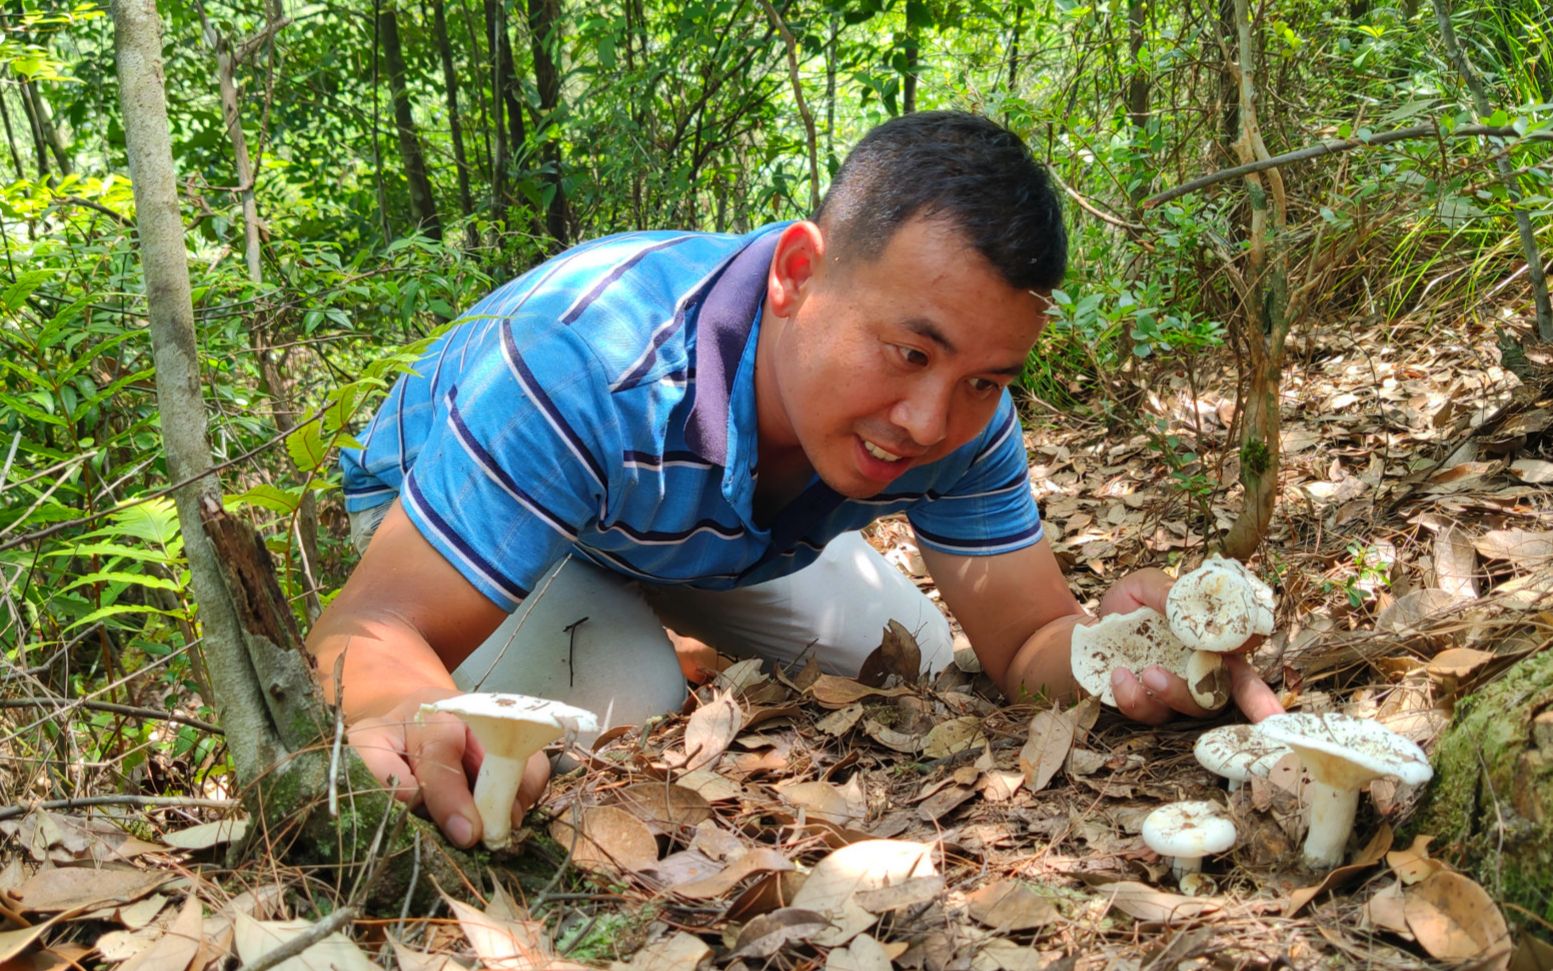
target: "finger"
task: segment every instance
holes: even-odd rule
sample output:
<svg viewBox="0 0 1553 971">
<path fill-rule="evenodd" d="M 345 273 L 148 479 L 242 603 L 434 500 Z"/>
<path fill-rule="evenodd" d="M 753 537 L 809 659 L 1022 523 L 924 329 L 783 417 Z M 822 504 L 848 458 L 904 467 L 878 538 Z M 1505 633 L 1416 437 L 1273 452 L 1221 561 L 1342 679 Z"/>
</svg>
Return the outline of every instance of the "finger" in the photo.
<svg viewBox="0 0 1553 971">
<path fill-rule="evenodd" d="M 1165 705 L 1173 711 L 1190 717 L 1199 718 L 1213 714 L 1196 702 L 1191 693 L 1189 685 L 1184 679 L 1156 665 L 1145 669 L 1142 674 L 1142 683 L 1151 696 Z"/>
<path fill-rule="evenodd" d="M 409 761 L 420 784 L 427 812 L 453 843 L 461 847 L 472 846 L 482 834 L 480 820 L 463 766 L 466 727 L 457 719 L 448 715 L 426 719 L 406 732 Z"/>
<path fill-rule="evenodd" d="M 1231 694 L 1240 710 L 1254 723 L 1274 714 L 1282 713 L 1284 709 L 1274 692 L 1244 658 L 1228 654 L 1224 660 L 1231 677 Z"/>
<path fill-rule="evenodd" d="M 1099 616 L 1129 613 L 1143 606 L 1148 606 L 1163 613 L 1169 588 L 1174 581 L 1162 571 L 1154 568 L 1146 568 L 1129 574 L 1115 584 L 1103 595 L 1098 608 Z"/>
<path fill-rule="evenodd" d="M 514 827 L 520 826 L 525 815 L 538 801 L 547 785 L 551 774 L 551 765 L 549 757 L 543 750 L 531 756 L 526 765 L 513 810 L 512 819 Z"/>
<path fill-rule="evenodd" d="M 1112 686 L 1117 708 L 1128 718 L 1145 724 L 1158 725 L 1168 721 L 1174 712 L 1161 701 L 1153 697 L 1133 673 L 1125 668 L 1119 668 L 1112 671 Z"/>
<path fill-rule="evenodd" d="M 403 754 L 403 729 L 376 726 L 359 728 L 351 731 L 348 736 L 351 745 L 373 776 L 385 785 L 397 800 L 413 805 L 419 798 L 419 788 L 415 776 Z"/>
</svg>

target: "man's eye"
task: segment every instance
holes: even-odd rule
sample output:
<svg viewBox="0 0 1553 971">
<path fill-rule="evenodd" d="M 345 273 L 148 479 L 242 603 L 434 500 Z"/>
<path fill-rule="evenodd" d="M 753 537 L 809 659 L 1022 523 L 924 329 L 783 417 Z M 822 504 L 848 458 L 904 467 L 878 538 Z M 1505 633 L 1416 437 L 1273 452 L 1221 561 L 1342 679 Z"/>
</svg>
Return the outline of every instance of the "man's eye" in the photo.
<svg viewBox="0 0 1553 971">
<path fill-rule="evenodd" d="M 970 378 L 970 386 L 973 392 L 980 397 L 984 397 L 997 392 L 1000 390 L 1000 386 L 997 382 L 983 378 Z"/>
<path fill-rule="evenodd" d="M 922 367 L 928 363 L 928 358 L 925 353 L 917 349 L 903 346 L 897 346 L 897 351 L 904 362 L 912 366 Z"/>
</svg>

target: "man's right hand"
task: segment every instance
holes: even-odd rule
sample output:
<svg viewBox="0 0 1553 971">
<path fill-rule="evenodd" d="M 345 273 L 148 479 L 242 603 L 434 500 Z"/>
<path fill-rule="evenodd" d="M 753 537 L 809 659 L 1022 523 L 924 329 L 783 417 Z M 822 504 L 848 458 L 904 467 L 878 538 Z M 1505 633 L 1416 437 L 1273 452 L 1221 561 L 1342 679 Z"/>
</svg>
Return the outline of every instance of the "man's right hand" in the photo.
<svg viewBox="0 0 1553 971">
<path fill-rule="evenodd" d="M 434 688 L 415 693 L 383 715 L 363 718 L 348 730 L 348 740 L 374 776 L 392 789 L 394 797 L 413 806 L 421 806 L 452 843 L 468 848 L 481 838 L 483 827 L 472 796 L 472 784 L 484 755 L 459 718 L 445 713 L 420 714 L 420 705 L 458 694 L 451 690 Z M 536 803 L 548 781 L 551 766 L 544 751 L 530 758 L 513 812 L 514 826 L 520 823 L 523 814 Z"/>
</svg>

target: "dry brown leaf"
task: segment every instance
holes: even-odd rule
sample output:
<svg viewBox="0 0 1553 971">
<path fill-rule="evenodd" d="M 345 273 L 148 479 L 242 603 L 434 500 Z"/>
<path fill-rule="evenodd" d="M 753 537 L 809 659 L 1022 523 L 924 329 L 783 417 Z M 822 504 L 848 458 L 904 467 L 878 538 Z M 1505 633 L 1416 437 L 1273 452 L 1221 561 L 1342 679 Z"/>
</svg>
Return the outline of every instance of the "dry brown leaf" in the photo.
<svg viewBox="0 0 1553 971">
<path fill-rule="evenodd" d="M 696 792 L 709 802 L 730 801 L 737 801 L 745 795 L 745 789 L 735 782 L 710 769 L 699 769 L 678 775 L 676 779 L 676 784 Z"/>
<path fill-rule="evenodd" d="M 1213 898 L 1192 897 L 1160 891 L 1145 884 L 1131 881 L 1121 881 L 1101 884 L 1093 889 L 1107 897 L 1113 907 L 1139 920 L 1169 924 L 1211 915 L 1221 910 L 1224 902 Z"/>
<path fill-rule="evenodd" d="M 920 740 L 917 736 L 891 728 L 870 717 L 863 720 L 863 730 L 870 738 L 884 747 L 904 754 L 913 755 L 917 752 Z"/>
<path fill-rule="evenodd" d="M 816 864 L 791 902 L 794 907 L 821 912 L 831 921 L 825 930 L 814 937 L 815 942 L 829 947 L 845 944 L 877 919 L 854 898 L 857 893 L 899 883 L 912 877 L 931 875 L 937 872 L 932 860 L 932 846 L 923 843 L 893 840 L 864 840 L 836 850 Z"/>
<path fill-rule="evenodd" d="M 244 818 L 230 818 L 202 824 L 164 835 L 163 842 L 172 847 L 192 851 L 203 850 L 219 844 L 243 840 L 248 828 L 248 820 Z"/>
<path fill-rule="evenodd" d="M 737 662 L 718 673 L 714 682 L 717 687 L 733 695 L 738 695 L 757 685 L 770 680 L 763 670 L 763 661 L 759 658 L 749 658 Z"/>
<path fill-rule="evenodd" d="M 1400 881 L 1395 881 L 1377 893 L 1366 902 L 1364 909 L 1365 918 L 1370 926 L 1396 934 L 1408 940 L 1414 939 L 1405 919 L 1405 899 Z"/>
<path fill-rule="evenodd" d="M 920 802 L 917 808 L 917 814 L 920 819 L 931 822 L 940 820 L 975 795 L 976 790 L 970 786 L 950 785 L 936 792 L 931 796 Z"/>
<path fill-rule="evenodd" d="M 824 971 L 891 971 L 892 965 L 890 955 L 878 941 L 869 935 L 860 933 L 847 947 L 834 948 L 828 953 Z"/>
<path fill-rule="evenodd" d="M 1443 589 L 1427 588 L 1409 591 L 1384 608 L 1376 618 L 1375 625 L 1377 630 L 1404 633 L 1419 629 L 1432 617 L 1449 609 L 1460 601 L 1459 596 Z"/>
<path fill-rule="evenodd" d="M 712 816 L 712 810 L 706 798 L 695 790 L 682 785 L 660 782 L 641 782 L 619 789 L 613 794 L 612 802 L 641 820 L 656 834 L 669 834 L 681 828 L 692 828 Z"/>
<path fill-rule="evenodd" d="M 963 716 L 941 722 L 933 727 L 922 742 L 921 754 L 926 758 L 935 759 L 948 757 L 973 746 L 985 744 L 986 738 L 982 731 L 981 720 L 978 716 Z"/>
<path fill-rule="evenodd" d="M 144 871 L 124 868 L 64 867 L 50 867 L 39 870 L 12 892 L 23 911 L 45 913 L 80 910 L 110 904 L 126 903 L 140 898 L 174 879 L 176 874 L 163 871 Z"/>
<path fill-rule="evenodd" d="M 1465 875 L 1442 869 L 1404 891 L 1406 921 L 1418 942 L 1430 955 L 1440 961 L 1455 962 L 1473 960 L 1481 967 L 1502 969 L 1508 966 L 1511 950 L 1509 932 L 1502 914 L 1484 889 Z"/>
<path fill-rule="evenodd" d="M 556 958 L 543 926 L 536 921 L 506 918 L 487 913 L 443 894 L 443 898 L 450 908 L 483 967 L 492 971 L 559 971 L 563 969 L 580 969 L 584 966 Z"/>
<path fill-rule="evenodd" d="M 827 916 L 814 911 L 796 907 L 786 907 L 755 917 L 742 927 L 735 942 L 734 957 L 762 960 L 771 957 L 794 942 L 814 940 L 827 926 Z"/>
<path fill-rule="evenodd" d="M 1427 665 L 1428 673 L 1442 679 L 1453 679 L 1457 681 L 1467 678 L 1483 667 L 1497 659 L 1497 655 L 1488 652 L 1467 648 L 1451 648 L 1437 654 Z"/>
<path fill-rule="evenodd" d="M 911 878 L 902 882 L 872 890 L 860 891 L 855 896 L 856 901 L 868 912 L 880 915 L 929 902 L 940 897 L 944 892 L 944 881 L 942 875 L 933 874 L 925 876 Z"/>
<path fill-rule="evenodd" d="M 711 948 L 699 938 L 683 931 L 676 931 L 672 936 L 657 941 L 642 948 L 634 954 L 629 962 L 613 962 L 610 971 L 693 971 L 706 965 L 713 955 Z"/>
<path fill-rule="evenodd" d="M 1548 971 L 1553 968 L 1553 945 L 1543 941 L 1532 933 L 1523 931 L 1519 936 L 1519 942 L 1510 962 L 1509 971 Z"/>
<path fill-rule="evenodd" d="M 1525 482 L 1534 484 L 1553 483 L 1553 462 L 1534 459 L 1520 459 L 1511 463 L 1510 470 L 1515 476 Z"/>
<path fill-rule="evenodd" d="M 692 899 L 711 899 L 720 897 L 753 873 L 790 871 L 795 869 L 794 865 L 777 850 L 766 847 L 759 847 L 751 850 L 739 857 L 718 873 L 696 881 L 672 885 L 668 888 L 675 894 Z"/>
<path fill-rule="evenodd" d="M 168 902 L 169 898 L 159 893 L 153 893 L 147 897 L 115 909 L 114 917 L 127 928 L 138 929 L 150 924 Z"/>
<path fill-rule="evenodd" d="M 455 961 L 452 957 L 447 955 L 426 953 L 407 946 L 391 935 L 388 935 L 400 971 L 466 971 L 465 966 Z"/>
<path fill-rule="evenodd" d="M 1060 918 L 1060 913 L 1051 899 L 1019 880 L 1008 879 L 995 882 L 982 887 L 967 896 L 968 910 L 972 917 L 998 932 L 1018 931 L 1044 926 Z"/>
<path fill-rule="evenodd" d="M 921 651 L 913 634 L 899 621 L 892 619 L 884 626 L 880 646 L 867 656 L 859 670 L 857 681 L 868 686 L 883 686 L 890 675 L 894 675 L 906 684 L 914 684 L 920 679 L 921 663 Z"/>
<path fill-rule="evenodd" d="M 584 869 L 623 870 L 634 872 L 654 866 L 658 861 L 658 847 L 656 838 L 648 825 L 627 810 L 614 806 L 596 806 L 582 810 L 580 826 L 574 828 L 570 814 L 558 817 L 551 823 L 550 834 L 560 845 L 571 849 L 573 863 Z"/>
<path fill-rule="evenodd" d="M 1463 530 L 1452 525 L 1448 525 L 1436 534 L 1433 545 L 1433 556 L 1436 586 L 1461 599 L 1476 599 L 1478 594 L 1476 549 Z"/>
<path fill-rule="evenodd" d="M 1066 712 L 1054 709 L 1036 712 L 1029 725 L 1028 739 L 1019 754 L 1019 765 L 1024 774 L 1026 788 L 1033 793 L 1043 789 L 1062 766 L 1073 744 L 1076 728 L 1076 707 Z"/>
<path fill-rule="evenodd" d="M 1474 545 L 1478 552 L 1486 558 L 1510 561 L 1517 566 L 1528 568 L 1538 566 L 1549 559 L 1553 559 L 1553 531 L 1531 531 L 1519 529 L 1489 531 L 1477 539 Z"/>
<path fill-rule="evenodd" d="M 865 709 L 861 703 L 854 703 L 831 712 L 816 722 L 816 728 L 827 735 L 840 736 L 851 730 L 862 717 Z"/>
<path fill-rule="evenodd" d="M 1430 858 L 1428 848 L 1434 837 L 1430 835 L 1417 835 L 1409 848 L 1390 852 L 1386 856 L 1386 861 L 1403 884 L 1410 885 L 1420 882 L 1438 870 L 1445 868 L 1444 863 Z"/>
<path fill-rule="evenodd" d="M 1358 854 L 1353 863 L 1333 869 L 1316 885 L 1295 890 L 1290 895 L 1283 912 L 1286 917 L 1294 915 L 1319 895 L 1336 887 L 1379 862 L 1392 847 L 1393 833 L 1389 825 L 1383 823 L 1372 838 Z"/>
<path fill-rule="evenodd" d="M 1058 965 L 1058 955 L 1037 950 L 1032 946 L 998 938 L 980 943 L 972 960 L 972 971 L 1039 971 Z"/>
<path fill-rule="evenodd" d="M 0 962 L 8 962 L 23 953 L 51 927 L 54 921 L 45 921 L 28 927 L 11 930 L 0 931 Z"/>
<path fill-rule="evenodd" d="M 802 808 L 809 818 L 821 820 L 843 826 L 850 826 L 860 822 L 866 817 L 866 807 L 857 800 L 852 800 L 838 787 L 828 782 L 815 780 L 778 785 L 777 791 L 784 801 L 796 808 Z"/>
<path fill-rule="evenodd" d="M 352 941 L 336 931 L 309 947 L 299 955 L 285 960 L 276 965 L 272 971 L 380 971 Z M 310 929 L 314 924 L 306 920 L 258 921 L 239 912 L 234 924 L 236 950 L 243 964 L 250 964 Z"/>
<path fill-rule="evenodd" d="M 157 941 L 139 952 L 119 967 L 118 971 L 183 971 L 200 951 L 203 932 L 202 905 L 192 893 L 186 899 L 178 914 Z"/>
<path fill-rule="evenodd" d="M 895 697 L 910 693 L 910 689 L 905 687 L 887 688 L 870 687 L 852 679 L 832 675 L 820 674 L 806 691 L 822 706 L 829 709 L 843 708 L 868 697 Z"/>
<path fill-rule="evenodd" d="M 689 771 L 710 765 L 722 754 L 737 735 L 743 723 L 743 713 L 740 705 L 730 694 L 720 694 L 711 702 L 700 707 L 690 716 L 684 731 L 684 753 L 679 767 Z"/>
</svg>

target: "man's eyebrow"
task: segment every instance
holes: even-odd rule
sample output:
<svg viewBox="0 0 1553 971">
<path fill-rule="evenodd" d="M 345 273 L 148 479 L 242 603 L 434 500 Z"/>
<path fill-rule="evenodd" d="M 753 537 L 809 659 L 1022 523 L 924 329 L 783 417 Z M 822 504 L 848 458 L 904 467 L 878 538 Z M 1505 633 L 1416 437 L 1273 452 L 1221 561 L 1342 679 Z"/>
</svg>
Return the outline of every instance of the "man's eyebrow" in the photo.
<svg viewBox="0 0 1553 971">
<path fill-rule="evenodd" d="M 906 328 L 931 340 L 952 355 L 958 353 L 958 349 L 938 327 L 934 322 L 925 318 L 909 318 L 903 323 Z M 988 369 L 989 373 L 1016 379 L 1023 373 L 1025 362 L 1021 361 L 1006 366 Z"/>
</svg>

